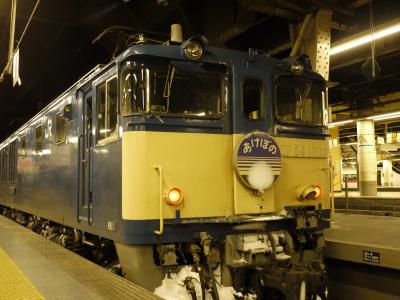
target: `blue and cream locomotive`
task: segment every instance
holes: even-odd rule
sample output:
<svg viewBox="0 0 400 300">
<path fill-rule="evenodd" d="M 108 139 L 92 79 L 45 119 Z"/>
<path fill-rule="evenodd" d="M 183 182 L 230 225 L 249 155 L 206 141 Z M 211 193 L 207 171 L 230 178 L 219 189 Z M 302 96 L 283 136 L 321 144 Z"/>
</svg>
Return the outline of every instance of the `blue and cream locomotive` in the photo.
<svg viewBox="0 0 400 300">
<path fill-rule="evenodd" d="M 210 289 L 214 299 L 218 298 L 212 269 L 220 266 L 222 284 L 233 285 L 236 290 L 257 293 L 260 298 L 275 295 L 293 299 L 315 296 L 325 297 L 326 273 L 322 259 L 324 244 L 322 229 L 329 226 L 330 198 L 330 173 L 328 161 L 325 84 L 323 77 L 312 71 L 307 57 L 284 61 L 273 59 L 255 51 L 243 52 L 208 47 L 204 38 L 194 38 L 179 45 L 154 45 L 140 44 L 130 47 L 106 66 L 96 67 L 3 142 L 0 147 L 1 169 L 0 202 L 5 212 L 10 211 L 33 227 L 38 224 L 55 227 L 64 244 L 71 240 L 93 245 L 113 244 L 125 276 L 149 289 L 159 286 L 164 273 L 192 263 L 201 274 L 203 290 Z"/>
</svg>

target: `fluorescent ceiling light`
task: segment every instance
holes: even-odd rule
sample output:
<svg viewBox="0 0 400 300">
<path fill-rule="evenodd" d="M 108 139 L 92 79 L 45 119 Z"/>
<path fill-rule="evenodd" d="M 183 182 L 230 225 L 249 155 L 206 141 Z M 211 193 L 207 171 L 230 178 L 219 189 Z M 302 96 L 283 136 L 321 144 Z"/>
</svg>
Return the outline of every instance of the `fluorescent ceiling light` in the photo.
<svg viewBox="0 0 400 300">
<path fill-rule="evenodd" d="M 335 122 L 328 124 L 329 129 L 330 128 L 343 125 L 346 124 L 354 122 L 354 120 L 352 119 L 348 120 L 347 120 Z"/>
<path fill-rule="evenodd" d="M 358 142 L 351 142 L 347 143 L 340 144 L 343 146 L 346 146 L 344 145 L 349 146 L 354 145 L 358 145 Z"/>
<path fill-rule="evenodd" d="M 400 116 L 400 114 L 397 115 L 385 117 L 372 119 L 375 121 L 378 121 L 392 119 L 399 118 Z"/>
<path fill-rule="evenodd" d="M 400 118 L 400 111 L 396 111 L 396 112 L 387 113 L 371 116 L 364 118 L 367 120 L 379 121 L 391 119 Z M 339 121 L 328 124 L 328 128 L 336 127 L 339 126 L 355 122 L 355 120 L 354 119 L 351 119 L 347 120 Z M 357 119 L 357 121 L 360 120 L 362 119 Z"/>
<path fill-rule="evenodd" d="M 388 113 L 372 116 L 366 118 L 366 119 L 371 120 L 377 121 L 390 119 L 399 118 L 400 116 L 400 111 L 398 111 L 396 112 Z"/>
<path fill-rule="evenodd" d="M 400 32 L 400 23 L 394 25 L 375 32 L 372 36 L 372 34 L 368 34 L 358 38 L 356 38 L 348 42 L 345 42 L 330 49 L 330 55 L 334 55 L 336 54 L 350 49 L 370 42 L 373 40 L 376 40 L 387 36 L 395 33 Z"/>
</svg>

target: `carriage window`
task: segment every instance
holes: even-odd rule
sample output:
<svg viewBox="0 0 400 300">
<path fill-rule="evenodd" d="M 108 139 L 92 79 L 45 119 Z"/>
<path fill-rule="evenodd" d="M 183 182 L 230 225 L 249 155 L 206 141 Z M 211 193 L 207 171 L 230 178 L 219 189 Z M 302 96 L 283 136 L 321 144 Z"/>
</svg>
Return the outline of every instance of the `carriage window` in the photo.
<svg viewBox="0 0 400 300">
<path fill-rule="evenodd" d="M 43 125 L 38 125 L 40 126 L 36 127 L 35 134 L 35 151 L 37 152 L 41 152 L 43 148 L 43 140 L 42 129 Z"/>
<path fill-rule="evenodd" d="M 17 175 L 17 153 L 16 140 L 13 140 L 13 141 L 0 150 L 0 183 L 12 183 L 16 181 Z"/>
<path fill-rule="evenodd" d="M 6 175 L 7 157 L 7 150 L 5 146 L 1 151 L 1 159 L 2 163 L 1 174 L 1 182 L 6 182 Z"/>
<path fill-rule="evenodd" d="M 263 84 L 260 80 L 254 79 L 246 79 L 243 84 L 242 97 L 242 106 L 243 112 L 245 116 L 248 120 L 254 121 L 255 120 L 259 120 L 263 118 L 264 105 L 263 96 Z"/>
<path fill-rule="evenodd" d="M 17 154 L 16 149 L 17 151 L 16 144 L 16 139 L 9 144 L 9 172 L 8 176 L 9 182 L 14 182 L 16 181 L 17 167 Z"/>
<path fill-rule="evenodd" d="M 22 136 L 20 140 L 19 149 L 19 155 L 23 157 L 26 156 L 26 136 Z"/>
<path fill-rule="evenodd" d="M 116 135 L 118 129 L 117 126 L 117 81 L 116 76 L 99 86 L 97 90 L 97 140 L 101 140 Z"/>
<path fill-rule="evenodd" d="M 0 150 L 0 163 L 1 167 L 0 172 L 0 182 L 5 182 L 5 178 L 6 162 L 5 148 L 4 148 Z"/>
<path fill-rule="evenodd" d="M 296 123 L 306 125 L 322 125 L 323 121 L 323 114 L 322 110 L 323 106 L 323 96 L 324 86 L 322 82 L 306 78 L 295 76 L 281 76 L 276 83 L 276 99 L 277 115 L 278 121 L 289 123 Z"/>
<path fill-rule="evenodd" d="M 193 62 L 171 61 L 161 61 L 151 63 L 145 66 L 136 63 L 136 67 L 124 70 L 121 79 L 121 113 L 125 115 L 145 112 L 149 114 L 178 116 L 200 118 L 214 118 L 222 116 L 224 103 L 226 99 L 226 75 L 227 71 L 224 65 Z"/>
<path fill-rule="evenodd" d="M 61 113 L 57 113 L 56 116 L 56 125 L 55 142 L 56 144 L 60 144 L 65 142 L 67 133 L 67 119 L 64 118 Z"/>
</svg>

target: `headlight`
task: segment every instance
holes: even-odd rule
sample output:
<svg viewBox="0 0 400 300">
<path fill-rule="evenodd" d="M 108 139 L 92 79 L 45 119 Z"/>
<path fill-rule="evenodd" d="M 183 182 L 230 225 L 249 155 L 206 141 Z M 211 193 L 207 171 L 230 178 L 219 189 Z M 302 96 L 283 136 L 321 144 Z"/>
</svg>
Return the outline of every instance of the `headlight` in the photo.
<svg viewBox="0 0 400 300">
<path fill-rule="evenodd" d="M 304 70 L 304 66 L 302 62 L 298 60 L 294 62 L 291 66 L 291 72 L 298 75 L 302 74 Z"/>
<path fill-rule="evenodd" d="M 201 44 L 196 41 L 191 41 L 184 47 L 183 52 L 184 54 L 187 58 L 195 60 L 199 59 L 202 55 L 203 51 Z"/>
<path fill-rule="evenodd" d="M 168 204 L 177 206 L 183 202 L 183 193 L 179 188 L 175 187 L 173 188 L 171 188 L 166 195 L 165 199 Z"/>
</svg>

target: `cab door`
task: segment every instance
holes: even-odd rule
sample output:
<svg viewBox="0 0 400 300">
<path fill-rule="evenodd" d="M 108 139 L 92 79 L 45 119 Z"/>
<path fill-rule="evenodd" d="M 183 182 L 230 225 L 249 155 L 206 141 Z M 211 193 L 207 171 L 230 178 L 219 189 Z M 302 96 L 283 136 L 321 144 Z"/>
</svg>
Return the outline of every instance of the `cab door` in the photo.
<svg viewBox="0 0 400 300">
<path fill-rule="evenodd" d="M 93 136 L 92 132 L 93 124 L 93 96 L 92 89 L 82 94 L 82 114 L 79 139 L 78 143 L 79 147 L 79 185 L 78 218 L 79 222 L 86 222 L 91 225 L 92 221 L 92 217 L 91 213 L 92 205 L 91 177 L 92 165 L 92 158 L 91 160 L 93 145 Z"/>
<path fill-rule="evenodd" d="M 248 62 L 240 68 L 240 71 L 236 72 L 235 85 L 235 97 L 234 116 L 235 116 L 233 124 L 234 132 L 248 133 L 254 131 L 270 132 L 272 127 L 272 116 L 271 89 L 270 78 L 266 75 L 270 73 L 266 71 L 267 66 L 263 65 L 262 61 L 258 62 L 256 61 L 261 60 L 257 55 L 252 62 Z"/>
<path fill-rule="evenodd" d="M 267 189 L 262 193 L 254 190 L 243 182 L 243 178 L 240 174 L 239 166 L 250 169 L 253 161 L 258 159 L 250 156 L 243 162 L 239 162 L 242 158 L 238 157 L 238 147 L 244 142 L 244 138 L 249 134 L 253 132 L 261 132 L 271 134 L 272 122 L 271 83 L 266 71 L 268 66 L 261 60 L 261 57 L 255 56 L 252 61 L 248 61 L 239 67 L 237 69 L 234 82 L 235 96 L 233 111 L 233 154 L 235 172 L 234 181 L 234 214 L 263 213 L 274 211 L 274 188 Z M 257 152 L 254 148 L 252 153 Z"/>
</svg>

